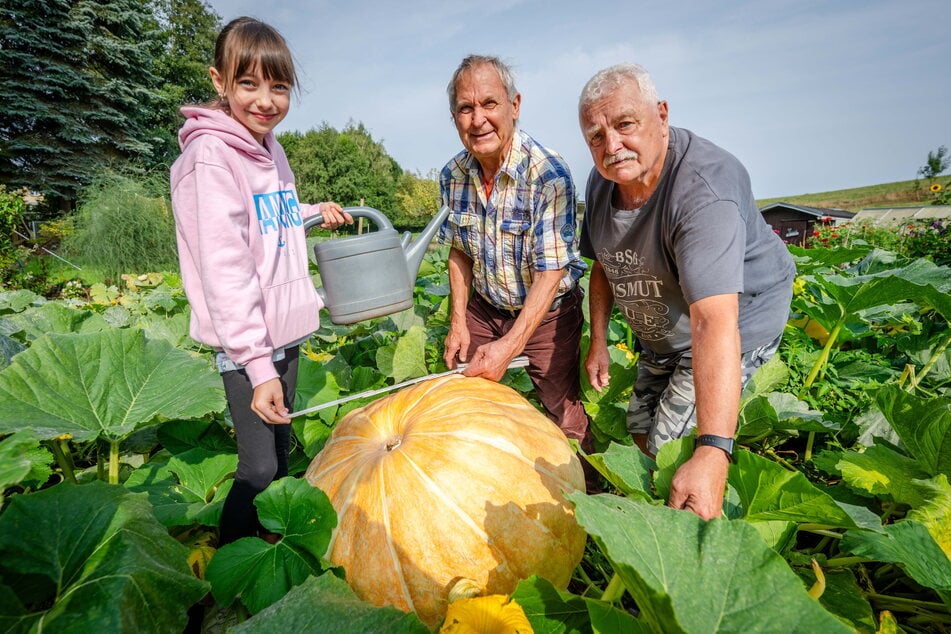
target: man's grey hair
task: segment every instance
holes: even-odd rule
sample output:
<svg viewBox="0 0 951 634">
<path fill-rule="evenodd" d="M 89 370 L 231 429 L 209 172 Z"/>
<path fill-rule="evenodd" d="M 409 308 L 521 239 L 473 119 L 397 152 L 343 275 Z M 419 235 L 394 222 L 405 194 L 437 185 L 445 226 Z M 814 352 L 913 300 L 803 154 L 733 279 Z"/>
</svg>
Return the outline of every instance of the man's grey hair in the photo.
<svg viewBox="0 0 951 634">
<path fill-rule="evenodd" d="M 603 98 L 627 81 L 633 81 L 638 87 L 641 96 L 644 102 L 650 104 L 655 104 L 659 102 L 656 88 L 647 70 L 643 67 L 634 63 L 622 63 L 603 69 L 595 74 L 585 85 L 580 95 L 578 107 L 579 115 L 591 104 Z"/>
<path fill-rule="evenodd" d="M 515 83 L 513 74 L 509 66 L 496 56 L 477 55 L 473 54 L 464 58 L 453 74 L 446 89 L 449 98 L 450 112 L 455 114 L 457 91 L 456 87 L 460 76 L 465 72 L 482 65 L 489 65 L 495 68 L 506 91 L 509 101 L 514 101 L 518 93 Z"/>
</svg>

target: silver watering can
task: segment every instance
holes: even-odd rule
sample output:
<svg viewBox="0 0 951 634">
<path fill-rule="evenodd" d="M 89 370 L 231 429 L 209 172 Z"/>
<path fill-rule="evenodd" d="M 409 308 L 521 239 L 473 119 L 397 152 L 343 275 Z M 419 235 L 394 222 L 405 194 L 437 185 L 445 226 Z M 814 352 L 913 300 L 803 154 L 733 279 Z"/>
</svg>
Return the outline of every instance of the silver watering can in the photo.
<svg viewBox="0 0 951 634">
<path fill-rule="evenodd" d="M 401 238 L 387 217 L 376 209 L 361 206 L 344 208 L 353 218 L 364 217 L 373 221 L 379 230 L 361 235 L 343 237 L 318 243 L 313 247 L 323 285 L 317 291 L 329 312 L 332 323 L 344 325 L 395 313 L 412 307 L 415 280 L 429 244 L 451 210 L 444 206 L 432 219 L 415 240 L 411 242 L 411 233 L 406 231 Z M 318 214 L 305 220 L 303 225 L 305 233 L 323 222 L 322 214 Z"/>
</svg>

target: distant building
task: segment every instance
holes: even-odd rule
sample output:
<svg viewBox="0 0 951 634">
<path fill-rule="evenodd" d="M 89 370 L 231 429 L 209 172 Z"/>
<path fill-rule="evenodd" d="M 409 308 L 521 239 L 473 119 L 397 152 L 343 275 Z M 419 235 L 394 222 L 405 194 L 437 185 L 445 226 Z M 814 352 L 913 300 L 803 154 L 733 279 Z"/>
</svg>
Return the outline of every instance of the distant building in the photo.
<svg viewBox="0 0 951 634">
<path fill-rule="evenodd" d="M 944 219 L 951 218 L 951 206 L 939 205 L 930 205 L 918 207 L 863 208 L 852 219 L 857 222 L 863 221 L 878 225 L 890 223 L 899 223 L 911 220 L 930 219 Z"/>
<path fill-rule="evenodd" d="M 765 220 L 772 228 L 786 243 L 804 247 L 808 236 L 812 235 L 816 224 L 827 226 L 831 224 L 839 224 L 853 219 L 855 214 L 846 210 L 804 206 L 780 201 L 768 205 L 760 209 Z"/>
</svg>

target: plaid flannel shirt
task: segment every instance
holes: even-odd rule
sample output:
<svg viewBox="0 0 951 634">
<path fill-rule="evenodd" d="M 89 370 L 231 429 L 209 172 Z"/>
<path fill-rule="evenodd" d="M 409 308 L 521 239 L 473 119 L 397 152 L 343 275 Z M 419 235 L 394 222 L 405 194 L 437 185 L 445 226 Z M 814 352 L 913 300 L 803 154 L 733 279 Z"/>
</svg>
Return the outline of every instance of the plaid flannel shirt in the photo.
<svg viewBox="0 0 951 634">
<path fill-rule="evenodd" d="M 522 307 L 536 271 L 566 269 L 556 295 L 571 291 L 587 267 L 579 255 L 575 188 L 567 164 L 561 156 L 539 144 L 527 134 L 516 130 L 511 149 L 495 179 L 491 195 L 487 200 L 478 161 L 466 150 L 451 159 L 439 174 L 442 202 L 452 210 L 439 232 L 437 240 L 460 250 L 473 260 L 473 287 L 482 297 L 499 308 L 518 309 Z"/>
</svg>

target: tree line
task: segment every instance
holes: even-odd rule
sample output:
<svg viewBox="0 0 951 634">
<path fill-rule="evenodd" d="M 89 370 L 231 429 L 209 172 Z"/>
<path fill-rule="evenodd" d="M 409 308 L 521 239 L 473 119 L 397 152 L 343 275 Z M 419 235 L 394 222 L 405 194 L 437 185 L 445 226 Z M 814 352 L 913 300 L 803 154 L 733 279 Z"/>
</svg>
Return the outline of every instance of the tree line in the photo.
<svg viewBox="0 0 951 634">
<path fill-rule="evenodd" d="M 166 171 L 178 154 L 177 132 L 182 122 L 180 106 L 208 101 L 214 96 L 207 70 L 212 60 L 215 39 L 223 21 L 203 0 L 0 0 L 0 184 L 12 191 L 23 188 L 43 196 L 44 204 L 36 211 L 40 219 L 54 219 L 74 209 L 87 188 L 107 172 L 148 175 Z M 362 124 L 352 122 L 339 132 L 326 124 L 306 132 L 282 132 L 279 137 L 296 175 L 302 201 L 335 200 L 348 207 L 363 202 L 394 216 L 394 223 L 409 227 L 423 225 L 438 207 L 438 187 L 433 173 L 425 175 L 404 171 Z"/>
</svg>

